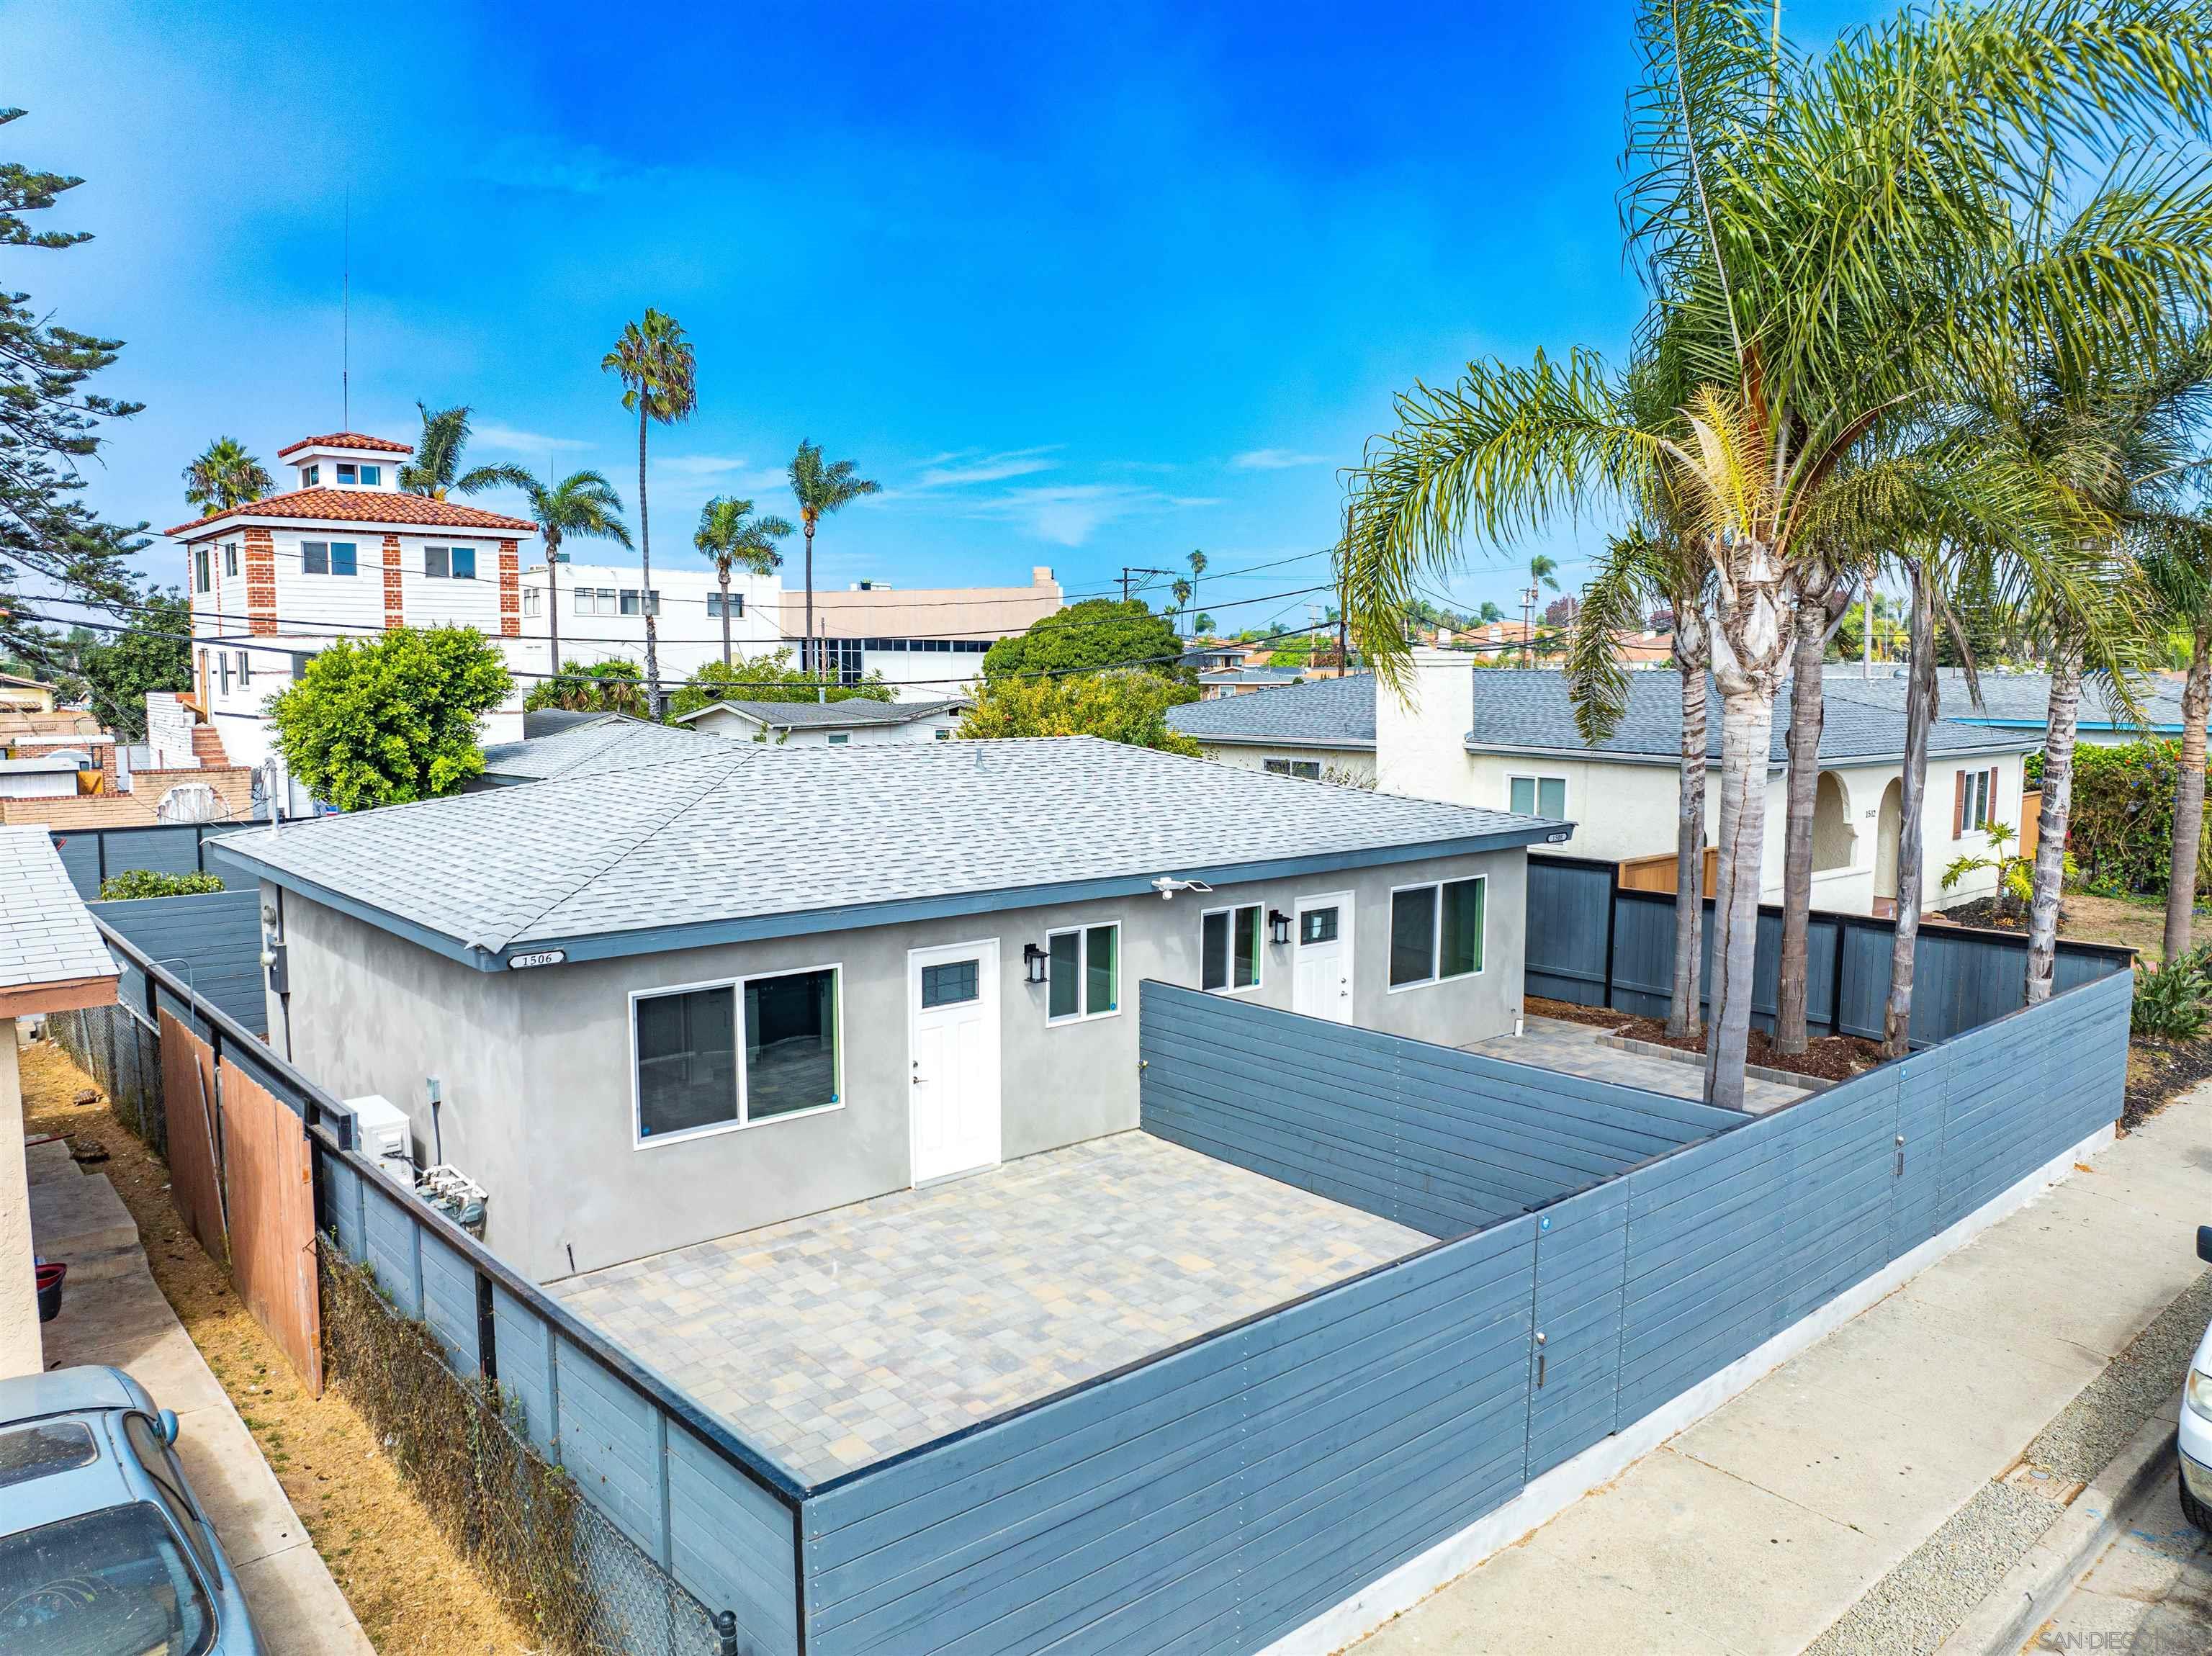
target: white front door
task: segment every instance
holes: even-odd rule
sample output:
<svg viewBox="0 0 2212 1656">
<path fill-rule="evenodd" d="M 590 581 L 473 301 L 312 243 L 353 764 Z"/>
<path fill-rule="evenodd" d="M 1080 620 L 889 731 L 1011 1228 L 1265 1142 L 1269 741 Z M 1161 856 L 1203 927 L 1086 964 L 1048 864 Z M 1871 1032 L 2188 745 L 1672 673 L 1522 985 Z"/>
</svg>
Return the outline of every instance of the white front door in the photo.
<svg viewBox="0 0 2212 1656">
<path fill-rule="evenodd" d="M 1352 1013 L 1354 898 L 1350 892 L 1300 898 L 1297 905 L 1294 949 L 1293 1011 L 1350 1023 Z"/>
<path fill-rule="evenodd" d="M 1000 1160 L 1000 1068 L 998 943 L 993 941 L 909 951 L 908 975 L 910 1020 L 910 1125 L 913 1181 L 916 1184 L 994 1164 Z"/>
</svg>

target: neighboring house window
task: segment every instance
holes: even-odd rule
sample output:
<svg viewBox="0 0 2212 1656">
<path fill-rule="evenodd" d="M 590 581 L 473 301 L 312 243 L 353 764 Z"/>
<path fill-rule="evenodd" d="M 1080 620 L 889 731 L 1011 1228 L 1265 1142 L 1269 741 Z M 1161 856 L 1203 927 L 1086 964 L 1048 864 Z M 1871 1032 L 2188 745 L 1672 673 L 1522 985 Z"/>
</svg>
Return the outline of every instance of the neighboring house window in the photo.
<svg viewBox="0 0 2212 1656">
<path fill-rule="evenodd" d="M 710 618 L 721 618 L 725 612 L 725 596 L 719 592 L 708 593 L 706 600 L 708 614 Z M 732 592 L 727 595 L 727 615 L 732 619 L 743 619 L 744 599 L 743 593 Z"/>
<path fill-rule="evenodd" d="M 336 482 L 340 485 L 350 485 L 356 482 L 356 468 L 353 464 L 338 463 L 336 467 Z"/>
<path fill-rule="evenodd" d="M 319 486 L 319 465 L 309 465 L 302 469 L 301 480 L 303 488 L 313 488 Z"/>
<path fill-rule="evenodd" d="M 223 573 L 229 577 L 236 577 L 240 572 L 238 544 L 234 543 L 223 545 Z"/>
<path fill-rule="evenodd" d="M 359 482 L 365 487 L 380 487 L 381 465 L 365 464 L 359 467 Z"/>
<path fill-rule="evenodd" d="M 303 573 L 352 576 L 356 573 L 356 545 L 346 543 L 303 542 L 301 546 Z"/>
<path fill-rule="evenodd" d="M 195 549 L 195 590 L 202 593 L 210 591 L 212 584 L 210 549 L 204 545 Z"/>
<path fill-rule="evenodd" d="M 522 596 L 523 613 L 527 617 L 536 617 L 541 616 L 544 593 L 538 589 L 532 587 L 525 589 Z"/>
<path fill-rule="evenodd" d="M 228 652 L 217 652 L 222 691 L 227 696 L 231 691 L 232 672 L 231 658 Z"/>
<path fill-rule="evenodd" d="M 939 728 L 933 732 L 933 738 L 940 742 L 951 740 L 952 733 L 949 729 Z"/>
<path fill-rule="evenodd" d="M 1388 985 L 1394 989 L 1476 974 L 1483 968 L 1486 877 L 1399 889 L 1392 893 Z"/>
<path fill-rule="evenodd" d="M 827 737 L 827 745 L 848 745 L 849 742 L 849 733 L 838 732 L 830 734 Z"/>
<path fill-rule="evenodd" d="M 1998 772 L 1994 767 L 1969 772 L 1962 771 L 1955 776 L 1954 839 L 1985 829 L 1992 819 L 1996 801 Z"/>
<path fill-rule="evenodd" d="M 1261 980 L 1261 907 L 1255 904 L 1206 913 L 1201 918 L 1201 987 L 1209 992 L 1233 992 L 1259 986 Z"/>
<path fill-rule="evenodd" d="M 1264 770 L 1269 773 L 1296 777 L 1306 779 L 1320 779 L 1321 767 L 1319 761 L 1281 759 L 1267 759 L 1262 761 Z"/>
<path fill-rule="evenodd" d="M 592 615 L 594 611 L 593 595 L 592 590 L 588 588 L 577 588 L 574 595 L 574 609 L 575 616 L 585 616 Z"/>
<path fill-rule="evenodd" d="M 840 1104 L 839 968 L 764 975 L 672 992 L 636 994 L 632 1001 L 638 1137 L 642 1142 L 761 1122 Z"/>
<path fill-rule="evenodd" d="M 1113 1015 L 1118 1011 L 1118 923 L 1048 934 L 1048 1022 L 1059 1023 Z"/>
<path fill-rule="evenodd" d="M 425 573 L 428 578 L 474 579 L 476 575 L 475 549 L 471 547 L 425 546 Z"/>
<path fill-rule="evenodd" d="M 648 589 L 643 593 L 644 614 L 657 617 L 659 613 L 659 595 L 657 590 Z"/>
<path fill-rule="evenodd" d="M 1516 775 L 1509 778 L 1510 792 L 1509 808 L 1513 813 L 1565 820 L 1566 814 L 1566 782 L 1564 777 Z"/>
<path fill-rule="evenodd" d="M 623 616 L 641 616 L 641 594 L 636 589 L 622 589 L 620 592 L 620 614 Z"/>
<path fill-rule="evenodd" d="M 250 687 L 251 678 L 250 655 L 248 651 L 242 649 L 236 652 L 238 680 L 240 688 Z"/>
</svg>

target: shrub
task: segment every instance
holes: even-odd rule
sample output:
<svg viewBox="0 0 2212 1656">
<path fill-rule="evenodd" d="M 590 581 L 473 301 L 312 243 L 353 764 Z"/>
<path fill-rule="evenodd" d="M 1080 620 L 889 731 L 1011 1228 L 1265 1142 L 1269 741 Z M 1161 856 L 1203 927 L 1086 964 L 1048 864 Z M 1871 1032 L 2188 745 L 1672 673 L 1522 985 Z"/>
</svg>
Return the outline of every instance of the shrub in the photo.
<svg viewBox="0 0 2212 1656">
<path fill-rule="evenodd" d="M 2212 1019 L 2212 1007 L 2207 1007 L 2208 998 L 2212 998 L 2212 971 L 2208 970 L 2207 952 L 2201 948 L 2137 975 L 2130 1016 L 2131 1034 L 2173 1040 L 2196 1040 Z"/>
<path fill-rule="evenodd" d="M 142 869 L 126 870 L 106 877 L 100 885 L 100 901 L 137 900 L 216 892 L 226 889 L 221 877 L 208 873 L 167 873 Z"/>
<path fill-rule="evenodd" d="M 2174 740 L 2157 740 L 2108 747 L 2083 744 L 2076 748 L 2068 846 L 2080 864 L 2084 883 L 2093 890 L 2108 894 L 2164 893 L 2169 883 L 2172 837 L 2172 804 L 2179 763 L 2179 743 Z M 2197 888 L 2200 893 L 2212 886 L 2212 834 L 2201 840 Z"/>
</svg>

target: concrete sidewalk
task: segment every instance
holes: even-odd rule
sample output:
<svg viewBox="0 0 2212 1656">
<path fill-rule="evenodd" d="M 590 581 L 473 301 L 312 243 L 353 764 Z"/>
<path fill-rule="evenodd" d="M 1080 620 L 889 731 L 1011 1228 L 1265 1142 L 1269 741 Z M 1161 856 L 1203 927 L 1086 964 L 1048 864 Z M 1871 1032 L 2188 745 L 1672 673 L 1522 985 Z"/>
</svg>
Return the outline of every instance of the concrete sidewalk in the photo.
<svg viewBox="0 0 2212 1656">
<path fill-rule="evenodd" d="M 31 1145 L 27 1151 L 33 1242 L 40 1255 L 70 1262 L 63 1313 L 42 1330 L 47 1368 L 101 1363 L 123 1368 L 146 1386 L 158 1404 L 175 1410 L 181 1426 L 176 1450 L 240 1579 L 265 1648 L 273 1656 L 374 1656 L 373 1648 L 254 1440 L 149 1272 L 135 1223 L 106 1176 L 78 1168 L 61 1141 Z"/>
<path fill-rule="evenodd" d="M 1988 1532 L 1955 1534 L 1958 1574 L 1972 1581 L 1993 1560 L 1998 1575 L 2063 1509 L 2037 1491 L 1992 1501 L 1984 1493 L 2204 1270 L 2194 1255 L 2194 1227 L 2212 1215 L 2212 1085 L 2193 1092 L 2073 1175 L 1803 1352 L 1522 1541 L 1494 1556 L 1355 1647 L 1362 1656 L 1553 1650 L 1712 1653 L 1803 1652 L 1972 1502 Z M 1904 1655 L 1939 1644 L 1948 1628 L 1883 1626 L 1855 1617 L 1848 1646 Z M 1911 1595 L 1913 1615 L 1948 1594 L 1923 1589 Z"/>
</svg>

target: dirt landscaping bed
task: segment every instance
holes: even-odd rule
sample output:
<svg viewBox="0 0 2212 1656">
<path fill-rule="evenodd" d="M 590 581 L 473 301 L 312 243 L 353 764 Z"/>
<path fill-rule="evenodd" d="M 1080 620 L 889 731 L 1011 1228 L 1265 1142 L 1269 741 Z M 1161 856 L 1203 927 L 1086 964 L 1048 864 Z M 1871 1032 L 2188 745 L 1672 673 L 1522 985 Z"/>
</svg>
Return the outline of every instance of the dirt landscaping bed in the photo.
<svg viewBox="0 0 2212 1656">
<path fill-rule="evenodd" d="M 1747 1059 L 1753 1065 L 1831 1081 L 1845 1080 L 1881 1061 L 1880 1044 L 1851 1036 L 1814 1037 L 1804 1053 L 1794 1055 L 1778 1052 L 1767 1034 L 1754 1028 L 1749 1035 Z M 1527 997 L 1524 1002 L 1524 1013 L 1597 1027 L 1627 1038 L 1700 1054 L 1705 1050 L 1704 1040 L 1668 1036 L 1663 1020 L 1628 1015 L 1615 1010 L 1582 1006 L 1538 997 Z"/>
<path fill-rule="evenodd" d="M 106 1098 L 58 1046 L 40 1040 L 21 1052 L 27 1133 L 65 1135 L 79 1158 L 106 1175 L 137 1226 L 152 1275 L 254 1437 L 373 1644 L 386 1656 L 459 1653 L 471 1656 L 519 1656 L 531 1646 L 404 1489 L 368 1422 L 334 1392 L 311 1398 L 271 1339 L 244 1307 L 222 1267 L 199 1247 L 170 1204 L 167 1168 L 114 1116 Z"/>
<path fill-rule="evenodd" d="M 2130 1040 L 2122 1131 L 2130 1130 L 2199 1083 L 2212 1077 L 2212 1040 L 2172 1042 L 2139 1036 Z"/>
</svg>

